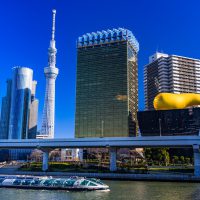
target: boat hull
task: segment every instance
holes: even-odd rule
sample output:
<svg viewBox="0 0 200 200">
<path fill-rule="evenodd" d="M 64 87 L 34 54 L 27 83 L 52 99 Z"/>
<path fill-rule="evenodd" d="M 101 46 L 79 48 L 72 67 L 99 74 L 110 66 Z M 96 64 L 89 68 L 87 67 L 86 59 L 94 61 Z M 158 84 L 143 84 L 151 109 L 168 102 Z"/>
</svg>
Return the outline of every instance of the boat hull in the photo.
<svg viewBox="0 0 200 200">
<path fill-rule="evenodd" d="M 21 189 L 39 190 L 59 190 L 74 191 L 90 191 L 103 190 L 107 190 L 110 188 L 86 188 L 70 187 L 51 187 L 35 186 L 20 186 L 6 185 L 8 186 L 4 185 L 1 185 L 0 188 L 6 188 Z"/>
</svg>

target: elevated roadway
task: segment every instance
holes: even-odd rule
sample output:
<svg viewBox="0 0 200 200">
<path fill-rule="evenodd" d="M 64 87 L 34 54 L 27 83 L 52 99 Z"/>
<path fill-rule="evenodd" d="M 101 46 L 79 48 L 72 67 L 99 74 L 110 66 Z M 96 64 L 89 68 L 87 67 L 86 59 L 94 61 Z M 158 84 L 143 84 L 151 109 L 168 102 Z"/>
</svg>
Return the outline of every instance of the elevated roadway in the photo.
<svg viewBox="0 0 200 200">
<path fill-rule="evenodd" d="M 152 136 L 150 137 L 121 137 L 99 138 L 92 138 L 58 139 L 37 139 L 15 140 L 0 140 L 0 148 L 12 149 L 33 148 L 71 148 L 104 147 L 139 147 L 137 148 L 144 147 L 187 147 L 191 147 L 194 145 L 200 145 L 200 136 Z"/>
<path fill-rule="evenodd" d="M 99 138 L 86 138 L 64 139 L 39 139 L 17 140 L 0 140 L 0 149 L 24 149 L 28 148 L 39 149 L 43 151 L 43 169 L 44 171 L 48 170 L 48 159 L 50 151 L 56 148 L 94 148 L 96 147 L 101 148 L 105 147 L 109 148 L 110 154 L 110 170 L 115 172 L 117 168 L 116 163 L 116 156 L 117 148 L 128 147 L 138 148 L 149 147 L 167 147 L 180 148 L 189 147 L 193 148 L 194 154 L 194 172 L 195 176 L 200 176 L 200 153 L 199 149 L 200 143 L 200 136 L 152 136 L 150 137 L 119 137 L 103 138 L 105 137 Z"/>
</svg>

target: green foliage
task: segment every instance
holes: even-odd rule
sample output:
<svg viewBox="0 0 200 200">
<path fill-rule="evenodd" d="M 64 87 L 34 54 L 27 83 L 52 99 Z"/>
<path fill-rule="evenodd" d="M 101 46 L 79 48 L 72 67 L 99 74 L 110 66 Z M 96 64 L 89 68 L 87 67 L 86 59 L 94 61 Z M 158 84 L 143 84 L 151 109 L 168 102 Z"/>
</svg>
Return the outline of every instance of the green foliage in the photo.
<svg viewBox="0 0 200 200">
<path fill-rule="evenodd" d="M 193 159 L 189 157 L 184 157 L 183 155 L 179 156 L 175 155 L 170 158 L 169 149 L 170 148 L 146 148 L 144 152 L 145 157 L 147 162 L 150 167 L 152 165 L 167 166 L 171 164 L 176 165 L 190 165 L 193 161 Z"/>
<path fill-rule="evenodd" d="M 188 157 L 185 158 L 185 163 L 188 164 L 192 163 L 191 162 L 191 159 Z"/>
<path fill-rule="evenodd" d="M 177 156 L 173 156 L 172 163 L 174 164 L 178 164 L 179 160 L 179 157 Z"/>
<path fill-rule="evenodd" d="M 169 164 L 170 160 L 168 149 L 169 148 L 146 148 L 145 151 L 145 157 L 147 160 L 147 162 L 153 163 L 157 163 L 159 165 L 163 165 L 167 166 Z"/>
<path fill-rule="evenodd" d="M 90 165 L 87 167 L 82 164 L 78 163 L 62 162 L 49 162 L 49 170 L 47 171 L 53 171 L 71 172 L 101 172 L 109 172 L 109 169 L 105 167 L 99 166 Z M 23 165 L 20 169 L 24 171 L 42 171 L 42 163 L 40 162 L 35 162 L 33 163 L 29 163 L 25 165 Z"/>
<path fill-rule="evenodd" d="M 185 163 L 185 159 L 184 156 L 180 156 L 180 160 L 183 165 Z"/>
</svg>

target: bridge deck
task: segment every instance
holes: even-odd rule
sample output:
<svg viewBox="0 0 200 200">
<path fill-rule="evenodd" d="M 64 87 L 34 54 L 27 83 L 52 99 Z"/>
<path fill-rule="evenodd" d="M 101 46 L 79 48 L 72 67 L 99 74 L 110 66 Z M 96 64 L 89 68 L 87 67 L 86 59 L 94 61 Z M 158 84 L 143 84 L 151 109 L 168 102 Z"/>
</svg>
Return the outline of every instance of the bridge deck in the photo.
<svg viewBox="0 0 200 200">
<path fill-rule="evenodd" d="M 117 138 L 119 137 L 112 138 L 114 137 L 108 138 L 79 138 L 71 139 L 73 138 L 67 139 L 38 139 L 18 140 L 0 140 L 0 148 L 10 148 L 8 149 L 15 148 L 67 148 L 65 147 L 72 148 L 95 147 L 187 147 L 195 145 L 200 145 L 200 136 L 155 136 L 151 137 L 123 137 Z"/>
</svg>

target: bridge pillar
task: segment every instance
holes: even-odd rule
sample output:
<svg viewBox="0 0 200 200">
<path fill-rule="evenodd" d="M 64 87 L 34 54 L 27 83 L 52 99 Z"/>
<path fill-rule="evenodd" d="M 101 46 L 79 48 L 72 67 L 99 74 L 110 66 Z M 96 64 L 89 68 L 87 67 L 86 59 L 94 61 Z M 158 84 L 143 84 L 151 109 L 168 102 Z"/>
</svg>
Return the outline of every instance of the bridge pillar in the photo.
<svg viewBox="0 0 200 200">
<path fill-rule="evenodd" d="M 81 148 L 79 149 L 78 150 L 78 157 L 80 162 L 83 162 L 83 149 Z"/>
<path fill-rule="evenodd" d="M 196 176 L 200 176 L 200 154 L 199 145 L 193 145 L 194 159 L 194 175 Z"/>
<path fill-rule="evenodd" d="M 49 151 L 43 151 L 43 155 L 42 168 L 43 171 L 47 171 L 48 169 L 48 165 L 49 155 Z"/>
<path fill-rule="evenodd" d="M 115 147 L 110 147 L 110 151 L 109 149 L 110 153 L 109 151 L 110 156 L 109 154 L 110 158 L 110 171 L 113 172 L 113 171 L 117 171 L 117 148 Z"/>
</svg>

